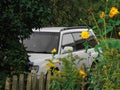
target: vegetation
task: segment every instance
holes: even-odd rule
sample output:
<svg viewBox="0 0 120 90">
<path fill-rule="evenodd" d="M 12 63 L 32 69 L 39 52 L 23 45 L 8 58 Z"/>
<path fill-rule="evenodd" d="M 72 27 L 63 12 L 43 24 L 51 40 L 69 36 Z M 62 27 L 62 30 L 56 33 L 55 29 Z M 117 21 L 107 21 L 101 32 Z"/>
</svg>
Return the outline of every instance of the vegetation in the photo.
<svg viewBox="0 0 120 90">
<path fill-rule="evenodd" d="M 94 29 L 97 30 L 98 36 L 100 37 L 99 41 L 100 43 L 98 47 L 99 48 L 101 48 L 102 52 L 101 54 L 100 52 L 99 62 L 90 74 L 91 77 L 89 79 L 90 87 L 88 88 L 92 89 L 103 90 L 103 89 L 107 90 L 109 89 L 111 90 L 120 89 L 120 77 L 119 79 L 120 71 L 120 61 L 119 63 L 120 55 L 120 47 L 119 49 L 120 44 L 120 40 L 118 39 L 113 39 L 112 34 L 112 33 L 114 30 L 117 34 L 118 37 L 120 31 L 116 30 L 116 26 L 119 26 L 120 24 L 120 19 L 119 21 L 118 17 L 120 13 L 118 10 L 118 8 L 113 6 L 109 6 L 110 3 L 106 0 L 105 7 L 105 8 L 100 14 L 100 19 L 99 17 L 98 22 L 95 18 L 94 15 L 92 15 L 95 22 L 95 24 Z M 111 33 L 109 36 L 108 33 Z"/>
<path fill-rule="evenodd" d="M 85 70 L 82 71 L 80 70 L 78 75 L 78 68 L 76 68 L 73 61 L 74 61 L 75 57 L 71 54 L 70 56 L 60 59 L 59 61 L 61 61 L 63 66 L 62 70 L 59 72 L 55 70 L 57 69 L 51 69 L 53 73 L 53 75 L 51 78 L 51 87 L 53 87 L 53 90 L 61 89 L 61 88 L 65 90 L 69 89 L 72 90 L 78 90 L 78 89 L 82 90 L 86 90 L 86 88 L 92 90 L 115 90 L 120 89 L 120 76 L 119 78 L 120 72 L 120 47 L 119 49 L 120 44 L 120 40 L 118 39 L 114 39 L 112 36 L 113 31 L 116 30 L 117 36 L 119 36 L 120 31 L 117 31 L 115 27 L 120 25 L 120 21 L 118 18 L 120 13 L 117 7 L 111 6 L 109 6 L 109 4 L 108 0 L 106 0 L 105 5 L 105 9 L 102 10 L 99 14 L 98 18 L 96 18 L 94 13 L 92 12 L 90 12 L 92 16 L 92 18 L 95 23 L 94 27 L 93 25 L 93 30 L 95 30 L 98 38 L 97 41 L 99 41 L 99 45 L 97 45 L 95 49 L 99 54 L 99 55 L 101 55 L 96 58 L 99 59 L 99 63 L 95 62 L 96 65 L 92 68 L 91 67 L 89 72 L 88 70 L 88 75 L 85 71 Z M 85 39 L 89 37 L 89 33 L 87 32 L 82 32 L 83 35 L 80 36 L 84 39 Z M 88 76 L 88 80 L 85 80 L 85 77 Z M 84 20 L 81 19 L 82 22 L 84 22 Z M 85 44 L 87 48 L 87 46 L 89 44 Z M 82 87 L 77 87 L 77 85 L 80 86 Z M 110 35 L 107 34 L 111 33 L 110 34 Z M 78 79 L 78 83 L 77 81 Z M 54 66 L 55 68 L 55 65 Z"/>
<path fill-rule="evenodd" d="M 119 15 L 115 15 L 115 17 L 111 18 L 108 17 L 109 10 L 111 9 L 111 6 L 117 7 L 119 10 L 120 6 L 120 0 L 72 0 L 66 1 L 68 0 L 61 0 L 63 1 L 57 0 L 1 0 L 0 3 L 0 54 L 0 89 L 4 83 L 3 82 L 5 79 L 6 75 L 18 74 L 19 73 L 27 72 L 29 67 L 28 65 L 29 59 L 28 61 L 28 56 L 23 45 L 22 40 L 29 37 L 29 36 L 32 32 L 32 28 L 39 28 L 45 26 L 72 26 L 87 25 L 93 28 L 98 36 L 103 39 L 102 41 L 105 46 L 112 45 L 108 48 L 104 47 L 105 53 L 105 55 L 102 55 L 102 59 L 103 57 L 106 63 L 108 59 L 109 54 L 113 59 L 112 51 L 113 52 L 117 53 L 118 56 L 114 56 L 118 59 L 119 59 L 119 51 L 115 43 L 118 45 L 118 40 L 117 41 L 113 39 L 111 40 L 115 42 L 114 44 L 108 42 L 110 41 L 106 41 L 106 40 L 109 36 L 110 38 L 114 37 L 118 39 L 119 39 L 120 37 L 118 34 L 120 30 L 120 25 L 119 27 L 120 22 L 120 18 Z M 101 11 L 105 11 L 104 12 L 105 17 L 104 17 L 100 19 L 98 17 L 101 13 Z M 114 68 L 116 72 L 117 72 L 118 68 Z M 114 49 L 111 49 L 111 46 L 114 46 Z M 99 24 L 99 28 L 95 26 Z M 110 53 L 106 52 L 110 50 Z M 109 69 L 113 71 L 113 68 Z M 112 61 L 111 64 L 113 63 Z"/>
<path fill-rule="evenodd" d="M 71 51 L 69 51 L 69 55 L 63 58 L 60 58 L 59 57 L 58 62 L 53 62 L 53 60 L 50 60 L 49 63 L 46 64 L 46 65 L 48 69 L 46 70 L 51 71 L 52 75 L 51 77 L 50 88 L 53 90 L 63 89 L 64 90 L 75 90 L 84 89 L 84 87 L 88 84 L 85 82 L 87 75 L 86 71 L 85 73 L 83 66 L 84 68 L 84 65 L 80 67 L 79 66 L 79 62 L 84 59 L 77 56 L 73 55 Z M 57 69 L 57 65 L 61 65 L 62 66 L 60 70 Z"/>
<path fill-rule="evenodd" d="M 29 62 L 27 52 L 26 54 L 25 48 L 22 43 L 21 41 L 25 38 L 29 37 L 29 36 L 32 32 L 32 28 L 34 27 L 36 28 L 41 27 L 43 22 L 44 22 L 44 18 L 46 18 L 49 14 L 49 8 L 47 8 L 46 2 L 48 1 L 40 0 L 1 0 L 0 3 L 0 40 L 0 88 L 4 85 L 4 81 L 6 76 L 9 75 L 23 73 L 27 72 L 29 68 L 28 63 Z M 44 7 L 45 5 L 46 5 L 46 7 Z"/>
</svg>

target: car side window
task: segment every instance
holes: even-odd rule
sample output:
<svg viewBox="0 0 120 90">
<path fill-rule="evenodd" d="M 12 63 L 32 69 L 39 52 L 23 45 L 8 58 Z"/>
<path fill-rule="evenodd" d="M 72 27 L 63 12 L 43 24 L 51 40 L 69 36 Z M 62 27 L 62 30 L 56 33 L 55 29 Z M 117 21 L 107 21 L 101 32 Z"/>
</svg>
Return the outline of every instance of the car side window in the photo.
<svg viewBox="0 0 120 90">
<path fill-rule="evenodd" d="M 95 39 L 96 38 L 92 35 L 91 35 L 88 40 L 89 49 L 90 48 L 94 48 L 96 46 L 97 42 Z"/>
<path fill-rule="evenodd" d="M 76 32 L 72 33 L 73 36 L 75 41 L 75 45 L 76 51 L 79 50 L 85 49 L 85 46 L 82 44 L 86 41 L 85 40 L 81 38 L 80 33 L 82 32 Z"/>
<path fill-rule="evenodd" d="M 74 47 L 74 41 L 73 37 L 71 33 L 66 33 L 68 34 L 64 34 L 62 40 L 62 48 L 64 48 L 66 46 L 70 46 Z"/>
<path fill-rule="evenodd" d="M 81 32 L 74 32 L 72 33 L 75 43 L 76 52 L 77 50 L 81 50 L 85 49 L 84 42 L 87 41 L 88 41 L 89 48 L 91 48 L 95 47 L 95 46 L 97 43 L 94 36 L 93 36 L 91 32 L 89 32 L 90 36 L 88 39 L 82 39 L 81 34 Z"/>
</svg>

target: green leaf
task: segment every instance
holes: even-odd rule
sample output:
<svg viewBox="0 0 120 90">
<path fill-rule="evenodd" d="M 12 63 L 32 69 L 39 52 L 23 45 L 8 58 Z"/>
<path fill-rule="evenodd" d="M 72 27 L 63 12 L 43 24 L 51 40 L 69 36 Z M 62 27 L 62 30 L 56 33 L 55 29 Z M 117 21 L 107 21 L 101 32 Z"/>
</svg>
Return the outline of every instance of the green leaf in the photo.
<svg viewBox="0 0 120 90">
<path fill-rule="evenodd" d="M 99 19 L 98 21 L 98 25 L 100 23 L 103 23 L 103 19 Z"/>
<path fill-rule="evenodd" d="M 85 48 L 86 53 L 89 47 L 89 45 L 87 41 L 86 41 L 82 44 L 86 47 Z"/>
<path fill-rule="evenodd" d="M 115 21 L 111 19 L 110 18 L 109 23 L 114 24 Z"/>
<path fill-rule="evenodd" d="M 115 22 L 115 25 L 120 25 L 120 20 L 119 20 Z"/>
<path fill-rule="evenodd" d="M 107 30 L 106 31 L 104 30 L 102 34 L 103 35 L 105 35 L 113 30 L 113 26 L 107 26 Z"/>
<path fill-rule="evenodd" d="M 98 26 L 93 26 L 92 28 L 93 30 L 98 28 L 96 27 Z"/>
<path fill-rule="evenodd" d="M 100 45 L 98 44 L 97 44 L 94 49 L 96 51 L 94 52 L 99 52 Z"/>
<path fill-rule="evenodd" d="M 113 30 L 113 26 L 107 26 L 107 33 Z"/>
</svg>

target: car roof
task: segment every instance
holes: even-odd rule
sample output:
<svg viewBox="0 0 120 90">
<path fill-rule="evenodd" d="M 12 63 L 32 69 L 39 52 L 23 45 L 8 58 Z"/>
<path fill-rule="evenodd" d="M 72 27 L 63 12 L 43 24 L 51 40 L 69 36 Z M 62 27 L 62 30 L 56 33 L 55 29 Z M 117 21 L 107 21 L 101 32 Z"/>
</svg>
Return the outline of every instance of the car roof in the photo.
<svg viewBox="0 0 120 90">
<path fill-rule="evenodd" d="M 84 26 L 76 26 L 74 27 L 44 27 L 37 29 L 36 30 L 35 28 L 31 30 L 34 32 L 59 32 L 65 30 L 77 29 L 88 29 L 88 27 Z M 83 30 L 81 30 L 81 31 L 82 31 Z"/>
<path fill-rule="evenodd" d="M 41 27 L 43 28 L 35 29 L 36 28 L 32 29 L 34 33 L 35 32 L 59 32 L 64 28 L 66 27 Z"/>
</svg>

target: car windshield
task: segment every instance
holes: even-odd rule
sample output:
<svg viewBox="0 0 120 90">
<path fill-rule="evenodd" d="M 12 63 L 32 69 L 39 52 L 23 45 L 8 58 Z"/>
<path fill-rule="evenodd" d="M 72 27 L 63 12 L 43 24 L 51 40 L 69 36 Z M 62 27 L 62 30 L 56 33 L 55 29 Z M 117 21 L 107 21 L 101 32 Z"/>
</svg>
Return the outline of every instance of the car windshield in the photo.
<svg viewBox="0 0 120 90">
<path fill-rule="evenodd" d="M 25 44 L 26 50 L 30 53 L 46 53 L 50 54 L 52 49 L 54 49 L 54 48 L 58 51 L 59 36 L 59 33 L 53 32 L 34 32 L 30 37 L 30 38 L 23 40 L 24 46 Z"/>
</svg>

